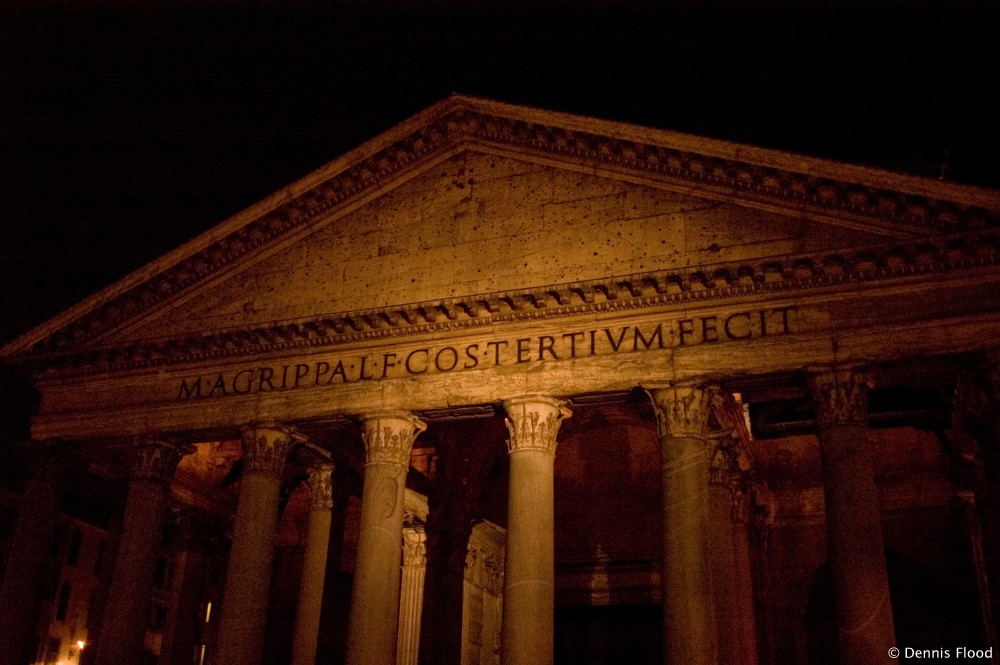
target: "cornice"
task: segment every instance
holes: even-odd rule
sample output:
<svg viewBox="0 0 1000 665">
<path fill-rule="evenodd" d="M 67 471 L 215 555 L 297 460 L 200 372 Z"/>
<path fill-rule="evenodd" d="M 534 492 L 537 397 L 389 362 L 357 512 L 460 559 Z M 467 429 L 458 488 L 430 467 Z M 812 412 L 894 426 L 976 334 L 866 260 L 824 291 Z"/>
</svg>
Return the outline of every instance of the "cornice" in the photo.
<svg viewBox="0 0 1000 665">
<path fill-rule="evenodd" d="M 980 205 L 990 196 L 957 196 L 964 188 L 938 186 L 954 200 L 922 193 L 935 189 L 924 180 L 907 192 L 834 178 L 837 171 L 856 176 L 859 168 L 800 157 L 798 170 L 788 167 L 792 156 L 716 141 L 455 96 L 421 114 L 363 148 L 332 164 L 329 171 L 311 175 L 266 206 L 258 206 L 245 222 L 224 225 L 192 246 L 192 250 L 156 272 L 114 287 L 68 320 L 64 316 L 8 345 L 6 353 L 24 353 L 30 344 L 32 356 L 41 357 L 95 349 L 114 331 L 197 289 L 265 249 L 378 192 L 395 178 L 448 151 L 464 146 L 489 146 L 631 177 L 663 182 L 807 214 L 893 231 L 902 236 L 927 236 L 1000 226 L 998 213 Z M 366 325 L 342 316 L 346 324 L 360 333 Z M 872 182 L 903 183 L 906 178 L 872 178 Z M 444 303 L 444 313 L 450 320 L 449 304 Z"/>
<path fill-rule="evenodd" d="M 163 339 L 88 349 L 22 354 L 9 361 L 42 377 L 82 376 L 329 347 L 431 333 L 446 334 L 543 319 L 670 306 L 706 305 L 737 299 L 804 293 L 818 289 L 941 275 L 971 269 L 1000 267 L 1000 228 L 840 251 L 757 259 L 753 261 L 719 263 L 513 291 L 491 293 L 320 316 L 311 319 L 219 331 L 193 337 Z"/>
</svg>

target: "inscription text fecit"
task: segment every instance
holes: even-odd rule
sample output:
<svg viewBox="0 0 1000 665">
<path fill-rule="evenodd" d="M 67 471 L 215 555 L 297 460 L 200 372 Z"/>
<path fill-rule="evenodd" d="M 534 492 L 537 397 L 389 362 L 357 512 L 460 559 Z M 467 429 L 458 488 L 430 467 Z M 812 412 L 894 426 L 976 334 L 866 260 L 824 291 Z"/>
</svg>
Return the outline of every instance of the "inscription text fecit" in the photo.
<svg viewBox="0 0 1000 665">
<path fill-rule="evenodd" d="M 342 358 L 272 366 L 268 365 L 182 378 L 176 396 L 177 401 L 310 388 L 358 382 L 513 365 L 539 361 L 559 361 L 577 358 L 737 341 L 789 334 L 792 330 L 789 316 L 797 311 L 797 307 L 789 306 L 679 319 L 640 326 L 622 326 L 573 331 L 559 334 L 478 342 L 460 346 L 423 346 L 400 352 L 349 355 Z"/>
</svg>

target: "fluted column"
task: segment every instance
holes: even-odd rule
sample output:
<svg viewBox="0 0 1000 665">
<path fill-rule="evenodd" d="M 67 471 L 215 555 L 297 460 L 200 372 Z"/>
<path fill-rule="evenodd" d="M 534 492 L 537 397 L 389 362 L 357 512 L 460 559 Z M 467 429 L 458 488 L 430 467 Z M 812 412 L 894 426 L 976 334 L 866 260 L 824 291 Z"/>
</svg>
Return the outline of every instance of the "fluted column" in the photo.
<svg viewBox="0 0 1000 665">
<path fill-rule="evenodd" d="M 149 615 L 156 559 L 162 539 L 163 523 L 170 493 L 170 482 L 181 457 L 195 449 L 177 439 L 157 437 L 144 440 L 134 448 L 125 512 L 114 571 L 105 606 L 95 665 L 117 665 L 140 662 Z"/>
<path fill-rule="evenodd" d="M 504 401 L 509 435 L 508 447 L 510 462 L 508 502 L 508 524 L 501 643 L 501 662 L 505 665 L 552 665 L 554 654 L 554 463 L 557 435 L 561 422 L 572 414 L 561 401 L 543 395 L 528 395 Z"/>
<path fill-rule="evenodd" d="M 25 486 L 20 503 L 18 517 L 0 591 L 0 645 L 0 665 L 15 665 L 33 659 L 35 630 L 52 547 L 54 519 L 58 509 L 61 479 L 71 464 L 44 444 L 31 444 L 28 455 L 33 474 Z"/>
<path fill-rule="evenodd" d="M 311 665 L 315 663 L 328 553 L 333 504 L 332 487 L 333 463 L 325 462 L 312 465 L 307 471 L 311 503 L 297 612 L 294 627 L 292 665 Z"/>
<path fill-rule="evenodd" d="M 293 440 L 293 430 L 278 423 L 257 423 L 243 428 L 243 475 L 241 480 L 232 547 L 230 553 L 218 635 L 216 662 L 232 665 L 259 665 L 262 656 L 273 553 L 274 532 L 276 524 L 282 470 Z"/>
<path fill-rule="evenodd" d="M 840 662 L 846 665 L 865 665 L 888 662 L 887 650 L 895 645 L 895 639 L 872 451 L 867 435 L 867 393 L 870 386 L 865 375 L 848 370 L 831 370 L 809 376 L 809 381 L 815 405 L 822 461 L 829 556 L 832 570 L 837 619 Z"/>
<path fill-rule="evenodd" d="M 418 661 L 421 619 L 423 605 L 424 587 L 426 568 L 426 537 L 423 526 L 415 525 L 404 528 L 403 533 L 401 584 L 399 607 L 399 631 L 397 642 L 396 665 L 416 665 Z"/>
<path fill-rule="evenodd" d="M 718 663 L 714 598 L 708 552 L 708 512 L 709 464 L 706 435 L 709 404 L 708 390 L 698 387 L 673 387 L 650 391 L 655 409 L 660 437 L 663 491 L 663 548 L 662 573 L 664 636 L 664 662 L 706 665 Z"/>
<path fill-rule="evenodd" d="M 350 615 L 346 664 L 351 665 L 391 665 L 396 657 L 400 585 L 400 572 L 404 490 L 411 449 L 416 436 L 427 428 L 424 423 L 408 412 L 396 411 L 374 414 L 363 418 L 363 439 L 365 447 L 365 468 L 359 537 Z"/>
</svg>

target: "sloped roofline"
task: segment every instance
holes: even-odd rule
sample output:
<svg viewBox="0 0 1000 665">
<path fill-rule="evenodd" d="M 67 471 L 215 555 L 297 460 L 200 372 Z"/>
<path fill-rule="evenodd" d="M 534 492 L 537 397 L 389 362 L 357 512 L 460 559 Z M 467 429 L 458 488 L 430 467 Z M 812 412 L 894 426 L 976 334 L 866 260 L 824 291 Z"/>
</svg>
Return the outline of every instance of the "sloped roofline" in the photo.
<svg viewBox="0 0 1000 665">
<path fill-rule="evenodd" d="M 250 253 L 283 237 L 287 229 L 325 214 L 368 183 L 389 181 L 400 170 L 457 146 L 497 143 L 529 150 L 545 150 L 555 158 L 569 159 L 610 172 L 641 170 L 646 177 L 683 179 L 716 191 L 774 199 L 790 210 L 828 209 L 827 214 L 900 221 L 903 236 L 953 232 L 970 226 L 995 225 L 1000 217 L 1000 191 L 936 180 L 671 131 L 510 104 L 455 93 L 276 192 L 4 345 L 0 350 L 2 357 L 23 356 L 42 343 L 52 351 L 62 346 L 74 347 L 119 328 L 216 274 L 215 269 L 199 269 L 210 258 L 217 269 L 232 269 L 246 254 L 232 253 L 233 236 L 244 236 L 235 245 Z M 329 186 L 340 177 L 336 193 Z M 176 273 L 170 281 L 163 277 L 170 271 Z"/>
</svg>

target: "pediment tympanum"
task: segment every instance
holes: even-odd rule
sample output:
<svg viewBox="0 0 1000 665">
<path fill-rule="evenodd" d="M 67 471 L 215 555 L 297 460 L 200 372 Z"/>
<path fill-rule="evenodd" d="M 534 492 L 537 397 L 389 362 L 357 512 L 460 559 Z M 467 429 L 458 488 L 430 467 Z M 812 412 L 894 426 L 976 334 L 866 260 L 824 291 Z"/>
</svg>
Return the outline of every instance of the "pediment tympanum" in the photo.
<svg viewBox="0 0 1000 665">
<path fill-rule="evenodd" d="M 756 259 L 874 243 L 885 236 L 800 219 L 689 194 L 676 193 L 499 156 L 469 151 L 448 159 L 362 207 L 315 229 L 304 237 L 122 335 L 121 340 L 130 342 L 168 337 L 174 338 L 227 329 L 267 327 L 274 322 L 307 322 L 326 315 L 566 285 L 649 272 Z"/>
<path fill-rule="evenodd" d="M 669 370 L 677 377 L 713 368 L 730 373 L 784 371 L 826 358 L 862 357 L 878 346 L 893 355 L 971 348 L 996 323 L 999 199 L 994 192 L 682 135 L 455 96 L 403 123 L 11 343 L 2 352 L 45 384 L 42 411 L 77 414 L 133 404 L 133 421 L 177 404 L 207 424 L 233 417 L 224 406 L 208 416 L 196 410 L 199 400 L 224 398 L 257 415 L 278 402 L 295 417 L 366 404 L 385 406 L 400 396 L 419 408 L 488 402 L 513 390 L 578 391 L 628 388 Z M 367 381 L 400 380 L 389 388 L 361 387 Z M 321 388 L 344 386 L 334 403 Z M 291 401 L 283 391 L 311 387 Z M 649 351 L 642 362 L 624 355 Z M 953 321 L 968 322 L 956 337 Z"/>
</svg>

